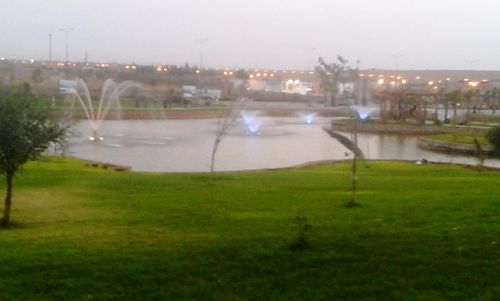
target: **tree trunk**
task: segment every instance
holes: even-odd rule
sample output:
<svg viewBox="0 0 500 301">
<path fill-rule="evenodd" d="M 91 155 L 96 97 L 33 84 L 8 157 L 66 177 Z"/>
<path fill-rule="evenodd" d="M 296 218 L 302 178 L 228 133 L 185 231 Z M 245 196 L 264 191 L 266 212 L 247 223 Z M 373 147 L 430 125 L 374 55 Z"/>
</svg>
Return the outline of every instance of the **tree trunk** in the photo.
<svg viewBox="0 0 500 301">
<path fill-rule="evenodd" d="M 4 227 L 8 226 L 10 220 L 10 216 L 11 202 L 12 194 L 13 178 L 14 174 L 13 172 L 9 172 L 6 174 L 6 178 L 7 190 L 4 205 L 4 213 L 3 217 L 0 222 L 0 227 Z"/>
<path fill-rule="evenodd" d="M 449 103 L 447 99 L 444 105 L 444 123 L 448 123 L 448 109 Z"/>
</svg>

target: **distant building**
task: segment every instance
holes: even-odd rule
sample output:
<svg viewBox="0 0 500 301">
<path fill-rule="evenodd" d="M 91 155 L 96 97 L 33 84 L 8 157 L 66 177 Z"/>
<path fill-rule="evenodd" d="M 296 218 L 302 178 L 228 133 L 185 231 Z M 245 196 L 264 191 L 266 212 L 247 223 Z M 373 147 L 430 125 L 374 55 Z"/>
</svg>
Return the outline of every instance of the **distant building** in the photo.
<svg viewBox="0 0 500 301">
<path fill-rule="evenodd" d="M 222 96 L 222 90 L 218 89 L 200 89 L 195 86 L 189 85 L 186 85 L 182 86 L 182 91 L 183 99 L 186 100 L 198 99 L 213 100 L 219 100 Z"/>
<path fill-rule="evenodd" d="M 248 90 L 260 90 L 269 92 L 273 92 L 293 94 L 307 95 L 312 89 L 311 83 L 302 81 L 298 79 L 294 80 L 291 79 L 287 80 L 282 80 L 260 79 L 251 79 L 248 83 Z"/>
<path fill-rule="evenodd" d="M 59 80 L 59 92 L 62 94 L 67 94 L 77 89 L 77 81 L 73 80 Z"/>
</svg>

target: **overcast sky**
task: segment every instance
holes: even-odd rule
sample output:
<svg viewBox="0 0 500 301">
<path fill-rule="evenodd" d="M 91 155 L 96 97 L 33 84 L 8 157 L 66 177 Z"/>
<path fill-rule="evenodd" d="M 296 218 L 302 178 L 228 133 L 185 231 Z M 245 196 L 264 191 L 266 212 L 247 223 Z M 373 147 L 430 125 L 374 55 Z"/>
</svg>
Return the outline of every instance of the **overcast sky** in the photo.
<svg viewBox="0 0 500 301">
<path fill-rule="evenodd" d="M 307 68 L 309 55 L 312 66 L 321 55 L 331 62 L 339 53 L 353 62 L 359 59 L 361 68 L 436 69 L 465 69 L 500 70 L 500 0 L 310 0 L 306 1 L 288 0 L 113 0 L 0 0 L 0 57 L 48 59 L 48 34 L 53 32 L 53 58 L 64 60 L 64 35 L 59 28 L 75 28 L 69 35 L 70 60 L 82 60 L 87 49 L 90 61 L 181 64 L 199 64 L 200 50 L 195 40 L 201 38 L 209 40 L 204 44 L 204 61 L 206 66 L 303 69 Z"/>
</svg>

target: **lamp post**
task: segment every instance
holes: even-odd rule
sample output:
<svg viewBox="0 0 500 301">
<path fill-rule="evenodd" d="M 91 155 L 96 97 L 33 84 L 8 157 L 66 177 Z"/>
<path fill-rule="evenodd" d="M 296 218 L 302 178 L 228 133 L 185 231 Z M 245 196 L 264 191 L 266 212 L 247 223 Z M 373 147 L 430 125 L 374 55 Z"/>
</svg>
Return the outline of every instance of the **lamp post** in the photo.
<svg viewBox="0 0 500 301">
<path fill-rule="evenodd" d="M 66 62 L 69 62 L 69 33 L 75 29 L 73 28 L 61 28 L 60 31 L 64 32 L 65 36 L 65 46 L 66 58 Z"/>
</svg>

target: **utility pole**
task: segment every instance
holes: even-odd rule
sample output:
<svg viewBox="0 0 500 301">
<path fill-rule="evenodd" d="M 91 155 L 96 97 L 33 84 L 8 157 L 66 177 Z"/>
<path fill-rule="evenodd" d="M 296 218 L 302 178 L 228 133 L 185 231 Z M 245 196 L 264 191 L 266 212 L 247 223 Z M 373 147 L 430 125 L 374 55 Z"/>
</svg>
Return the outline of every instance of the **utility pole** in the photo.
<svg viewBox="0 0 500 301">
<path fill-rule="evenodd" d="M 69 33 L 75 29 L 73 28 L 62 28 L 59 30 L 65 33 L 65 45 L 66 59 L 66 63 L 69 62 Z"/>
<path fill-rule="evenodd" d="M 49 42 L 49 62 L 52 62 L 52 33 L 50 33 L 48 34 Z"/>
</svg>

